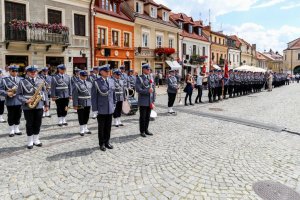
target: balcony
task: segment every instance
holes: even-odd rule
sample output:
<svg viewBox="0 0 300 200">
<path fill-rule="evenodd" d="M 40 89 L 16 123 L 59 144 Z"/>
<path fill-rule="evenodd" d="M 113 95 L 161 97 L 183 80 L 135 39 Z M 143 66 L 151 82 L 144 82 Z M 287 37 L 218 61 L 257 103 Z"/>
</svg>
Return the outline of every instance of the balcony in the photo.
<svg viewBox="0 0 300 200">
<path fill-rule="evenodd" d="M 67 27 L 64 27 L 60 25 L 50 24 L 30 23 L 22 21 L 13 21 L 5 24 L 5 40 L 9 45 L 9 42 L 18 41 L 23 41 L 28 43 L 32 43 L 49 44 L 47 45 L 55 44 L 68 45 L 69 43 L 69 31 Z"/>
</svg>

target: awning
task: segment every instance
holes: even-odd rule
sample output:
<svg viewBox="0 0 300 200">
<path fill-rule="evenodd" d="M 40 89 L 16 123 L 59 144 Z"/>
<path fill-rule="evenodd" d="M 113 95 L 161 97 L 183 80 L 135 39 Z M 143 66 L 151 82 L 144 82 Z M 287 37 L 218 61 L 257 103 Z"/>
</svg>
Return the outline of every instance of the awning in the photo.
<svg viewBox="0 0 300 200">
<path fill-rule="evenodd" d="M 217 65 L 216 64 L 212 66 L 214 67 L 212 68 L 219 70 L 221 70 L 221 68 Z"/>
<path fill-rule="evenodd" d="M 166 61 L 166 62 L 172 70 L 178 70 L 182 69 L 181 65 L 176 61 Z"/>
</svg>

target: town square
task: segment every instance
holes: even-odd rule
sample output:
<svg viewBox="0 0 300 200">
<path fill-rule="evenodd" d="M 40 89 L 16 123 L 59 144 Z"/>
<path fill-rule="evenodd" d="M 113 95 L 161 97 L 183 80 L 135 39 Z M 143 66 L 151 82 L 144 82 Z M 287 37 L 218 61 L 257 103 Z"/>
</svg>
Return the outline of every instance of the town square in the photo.
<svg viewBox="0 0 300 200">
<path fill-rule="evenodd" d="M 217 0 L 208 1 L 192 0 L 188 3 L 176 0 L 21 0 L 0 0 L 0 138 L 0 200 L 69 199 L 141 199 L 258 200 L 300 200 L 300 130 L 299 126 L 300 106 L 300 27 L 293 19 L 300 17 L 297 11 L 300 4 L 292 0 L 251 0 L 228 2 Z"/>
</svg>

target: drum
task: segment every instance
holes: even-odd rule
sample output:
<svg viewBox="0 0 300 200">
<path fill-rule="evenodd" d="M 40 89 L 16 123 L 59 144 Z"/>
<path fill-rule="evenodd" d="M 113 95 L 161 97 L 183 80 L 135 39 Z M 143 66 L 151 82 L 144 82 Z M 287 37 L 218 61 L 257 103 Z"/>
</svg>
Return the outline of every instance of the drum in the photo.
<svg viewBox="0 0 300 200">
<path fill-rule="evenodd" d="M 122 110 L 123 114 L 128 115 L 135 115 L 138 110 L 138 101 L 133 97 L 129 97 L 127 101 L 123 101 L 123 105 Z"/>
</svg>

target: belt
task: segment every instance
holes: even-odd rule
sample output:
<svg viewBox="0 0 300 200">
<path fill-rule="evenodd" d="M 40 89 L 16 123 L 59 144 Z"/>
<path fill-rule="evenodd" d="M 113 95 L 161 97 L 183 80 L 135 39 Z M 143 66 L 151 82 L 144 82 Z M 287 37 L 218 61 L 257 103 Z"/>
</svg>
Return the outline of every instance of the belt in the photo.
<svg viewBox="0 0 300 200">
<path fill-rule="evenodd" d="M 78 99 L 90 99 L 92 97 L 90 96 L 79 96 Z"/>
<path fill-rule="evenodd" d="M 56 89 L 60 90 L 64 90 L 69 88 L 67 87 L 56 87 Z"/>
<path fill-rule="evenodd" d="M 115 92 L 115 94 L 123 94 L 123 92 Z"/>
</svg>

